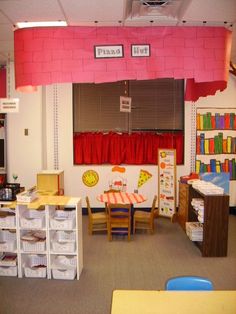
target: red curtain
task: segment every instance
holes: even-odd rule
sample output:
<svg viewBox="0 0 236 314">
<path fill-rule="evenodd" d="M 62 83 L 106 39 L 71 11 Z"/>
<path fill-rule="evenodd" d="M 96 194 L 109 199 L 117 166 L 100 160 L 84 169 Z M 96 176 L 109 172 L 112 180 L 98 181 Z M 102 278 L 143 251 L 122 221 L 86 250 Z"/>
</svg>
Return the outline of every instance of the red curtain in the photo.
<svg viewBox="0 0 236 314">
<path fill-rule="evenodd" d="M 81 164 L 110 164 L 114 165 L 125 164 L 129 165 L 150 164 L 158 164 L 157 155 L 158 148 L 172 148 L 176 149 L 176 164 L 183 164 L 184 158 L 184 137 L 183 132 L 158 134 L 154 133 L 135 133 L 131 134 L 125 133 L 110 133 L 104 134 L 100 132 L 94 133 L 86 132 L 84 133 L 74 133 L 74 164 L 80 165 Z"/>
</svg>

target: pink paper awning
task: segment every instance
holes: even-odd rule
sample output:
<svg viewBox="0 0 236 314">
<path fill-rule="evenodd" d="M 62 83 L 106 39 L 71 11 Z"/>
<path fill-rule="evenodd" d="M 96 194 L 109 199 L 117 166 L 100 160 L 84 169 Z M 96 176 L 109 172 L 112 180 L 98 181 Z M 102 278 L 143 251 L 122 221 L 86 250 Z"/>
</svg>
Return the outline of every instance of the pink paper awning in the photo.
<svg viewBox="0 0 236 314">
<path fill-rule="evenodd" d="M 54 27 L 19 29 L 14 32 L 15 50 L 15 69 L 16 87 L 44 85 L 69 82 L 74 83 L 92 82 L 97 83 L 125 80 L 139 80 L 163 78 L 191 79 L 187 85 L 186 100 L 196 101 L 200 97 L 215 94 L 216 91 L 225 89 L 227 85 L 231 40 L 231 32 L 223 27 L 180 27 Z M 96 58 L 94 54 L 95 46 L 107 46 L 119 45 L 123 47 L 123 56 L 118 58 Z M 131 52 L 132 45 L 150 45 L 150 55 L 143 57 L 132 57 Z"/>
</svg>

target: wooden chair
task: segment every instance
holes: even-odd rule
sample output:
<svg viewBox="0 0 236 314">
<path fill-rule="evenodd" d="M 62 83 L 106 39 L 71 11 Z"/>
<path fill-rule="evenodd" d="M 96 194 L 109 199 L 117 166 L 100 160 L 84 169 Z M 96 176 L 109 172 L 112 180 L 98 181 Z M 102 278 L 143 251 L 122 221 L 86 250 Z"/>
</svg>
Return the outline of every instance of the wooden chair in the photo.
<svg viewBox="0 0 236 314">
<path fill-rule="evenodd" d="M 152 204 L 152 207 L 150 212 L 145 211 L 141 210 L 137 210 L 134 212 L 133 221 L 133 233 L 135 233 L 136 229 L 139 229 L 150 230 L 151 234 L 155 233 L 154 232 L 154 213 L 156 205 L 157 197 L 155 194 Z"/>
<path fill-rule="evenodd" d="M 108 238 L 110 242 L 112 239 L 112 235 L 115 234 L 127 235 L 128 239 L 128 241 L 130 241 L 131 229 L 131 205 L 129 204 L 108 204 Z"/>
<path fill-rule="evenodd" d="M 107 219 L 107 215 L 105 212 L 101 212 L 93 213 L 91 208 L 89 199 L 86 195 L 86 200 L 88 212 L 89 219 L 88 230 L 88 231 L 91 236 L 93 232 L 102 231 L 107 231 L 107 224 L 108 220 Z"/>
<path fill-rule="evenodd" d="M 114 189 L 108 189 L 110 190 L 106 190 L 105 189 L 104 194 L 109 193 L 118 193 L 121 191 Z M 108 216 L 108 205 L 106 201 L 105 203 L 105 210 Z"/>
</svg>

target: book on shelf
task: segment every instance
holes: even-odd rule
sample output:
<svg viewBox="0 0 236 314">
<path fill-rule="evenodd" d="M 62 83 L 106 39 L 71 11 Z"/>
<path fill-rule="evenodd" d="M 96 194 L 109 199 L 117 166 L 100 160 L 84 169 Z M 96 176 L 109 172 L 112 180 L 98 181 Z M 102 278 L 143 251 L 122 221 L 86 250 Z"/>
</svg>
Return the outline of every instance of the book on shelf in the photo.
<svg viewBox="0 0 236 314">
<path fill-rule="evenodd" d="M 223 152 L 223 134 L 224 133 L 220 132 L 218 134 L 218 146 L 219 154 L 222 154 Z"/>
<path fill-rule="evenodd" d="M 215 135 L 214 138 L 214 150 L 215 154 L 219 154 L 219 139 L 218 135 Z"/>
<path fill-rule="evenodd" d="M 205 138 L 205 134 L 204 133 L 200 133 L 200 150 L 201 154 L 204 154 L 205 152 L 204 142 Z"/>
<path fill-rule="evenodd" d="M 205 154 L 209 154 L 209 139 L 205 139 L 204 142 L 204 150 Z"/>
<path fill-rule="evenodd" d="M 224 129 L 228 129 L 226 130 L 230 129 L 230 113 L 225 113 L 224 116 Z"/>
<path fill-rule="evenodd" d="M 220 114 L 219 113 L 215 113 L 215 129 L 220 129 Z"/>
<path fill-rule="evenodd" d="M 210 154 L 214 154 L 214 138 L 210 138 L 209 141 L 209 152 Z"/>
<path fill-rule="evenodd" d="M 231 145 L 232 137 L 231 136 L 227 136 L 227 153 L 231 153 Z"/>
<path fill-rule="evenodd" d="M 211 125 L 213 130 L 216 129 L 215 116 L 211 116 Z"/>
<path fill-rule="evenodd" d="M 200 127 L 200 115 L 198 112 L 197 115 L 196 120 L 197 130 L 198 130 L 202 129 Z"/>
<path fill-rule="evenodd" d="M 203 127 L 203 115 L 200 115 L 200 130 L 201 130 L 205 129 Z"/>
<path fill-rule="evenodd" d="M 221 172 L 221 168 L 220 161 L 218 160 L 216 160 L 216 173 L 220 173 Z"/>
<path fill-rule="evenodd" d="M 201 152 L 200 145 L 200 136 L 197 136 L 196 141 L 196 153 L 198 156 Z"/>
</svg>

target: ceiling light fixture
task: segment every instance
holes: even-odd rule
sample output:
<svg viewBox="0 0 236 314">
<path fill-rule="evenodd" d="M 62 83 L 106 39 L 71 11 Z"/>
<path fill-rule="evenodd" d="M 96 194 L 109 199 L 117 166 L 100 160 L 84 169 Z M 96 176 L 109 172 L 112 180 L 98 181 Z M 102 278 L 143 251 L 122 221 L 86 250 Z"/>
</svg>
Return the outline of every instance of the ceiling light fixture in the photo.
<svg viewBox="0 0 236 314">
<path fill-rule="evenodd" d="M 36 27 L 40 27 L 63 26 L 67 26 L 67 22 L 65 21 L 45 21 L 35 22 L 31 22 L 25 21 L 27 22 L 17 22 L 16 25 L 17 28 L 23 28 Z"/>
</svg>

